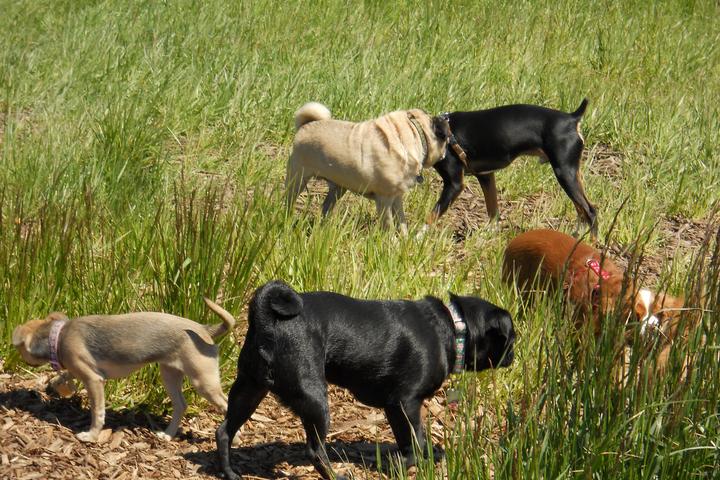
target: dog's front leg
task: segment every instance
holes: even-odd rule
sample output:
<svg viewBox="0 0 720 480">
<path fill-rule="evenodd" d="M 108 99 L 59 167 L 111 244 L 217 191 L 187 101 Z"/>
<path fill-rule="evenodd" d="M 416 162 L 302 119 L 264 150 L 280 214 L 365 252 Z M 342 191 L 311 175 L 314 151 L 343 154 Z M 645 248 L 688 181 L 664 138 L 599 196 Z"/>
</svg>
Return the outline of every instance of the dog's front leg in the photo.
<svg viewBox="0 0 720 480">
<path fill-rule="evenodd" d="M 407 236 L 408 232 L 407 224 L 406 219 L 404 212 L 403 205 L 403 200 L 402 196 L 399 196 L 394 199 L 392 206 L 392 210 L 394 217 L 398 224 L 400 232 L 403 236 Z"/>
<path fill-rule="evenodd" d="M 417 448 L 417 452 L 421 455 L 425 455 L 425 450 L 426 440 L 420 414 L 423 400 L 411 399 L 396 405 L 386 406 L 385 412 L 390 425 L 401 453 L 408 468 L 416 463 L 414 444 Z"/>
<path fill-rule="evenodd" d="M 328 181 L 327 183 L 329 188 L 329 190 L 325 199 L 322 206 L 322 213 L 323 217 L 330 213 L 333 209 L 338 200 L 348 191 L 346 189 L 332 182 Z"/>
<path fill-rule="evenodd" d="M 443 188 L 439 198 L 431 213 L 427 216 L 426 225 L 429 225 L 433 223 L 448 210 L 449 206 L 453 203 L 463 190 L 464 186 L 463 182 L 464 176 L 463 166 L 449 150 L 447 156 L 444 160 L 433 165 L 433 167 L 439 174 L 443 181 Z"/>
<path fill-rule="evenodd" d="M 392 210 L 394 198 L 375 196 L 375 200 L 377 212 L 379 218 L 381 222 L 382 227 L 386 230 L 391 230 L 393 226 Z"/>
<path fill-rule="evenodd" d="M 493 172 L 485 174 L 479 174 L 475 175 L 479 182 L 483 193 L 488 215 L 491 220 L 495 220 L 499 219 L 499 214 L 495 176 Z"/>
<path fill-rule="evenodd" d="M 104 379 L 94 372 L 88 377 L 83 379 L 88 394 L 91 412 L 91 422 L 90 429 L 85 432 L 81 432 L 76 435 L 78 439 L 84 442 L 96 442 L 104 424 L 105 418 L 104 391 Z"/>
</svg>

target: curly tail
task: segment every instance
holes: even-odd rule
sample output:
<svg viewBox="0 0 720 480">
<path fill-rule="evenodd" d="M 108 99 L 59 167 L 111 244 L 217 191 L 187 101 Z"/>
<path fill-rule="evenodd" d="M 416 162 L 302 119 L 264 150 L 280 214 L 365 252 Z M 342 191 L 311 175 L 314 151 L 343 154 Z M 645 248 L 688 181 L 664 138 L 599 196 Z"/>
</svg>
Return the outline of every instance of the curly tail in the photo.
<svg viewBox="0 0 720 480">
<path fill-rule="evenodd" d="M 204 298 L 206 305 L 216 314 L 222 319 L 223 323 L 206 326 L 206 329 L 213 339 L 214 339 L 224 334 L 232 329 L 235 323 L 234 317 L 224 309 L 212 301 L 207 298 Z"/>
<path fill-rule="evenodd" d="M 311 122 L 321 120 L 327 120 L 332 118 L 330 110 L 322 104 L 317 102 L 308 102 L 295 112 L 294 118 L 296 131 L 300 129 L 304 125 Z"/>
<path fill-rule="evenodd" d="M 277 322 L 289 320 L 298 316 L 303 311 L 303 301 L 299 294 L 284 282 L 275 280 L 259 287 L 255 292 L 249 306 L 249 324 L 248 341 L 253 334 L 256 351 L 261 360 L 259 367 L 255 373 L 260 375 L 265 383 L 269 386 L 274 385 L 273 374 L 273 363 L 276 344 L 276 336 L 275 332 Z"/>
<path fill-rule="evenodd" d="M 577 119 L 578 119 L 583 116 L 584 113 L 588 104 L 588 99 L 584 98 L 581 103 L 577 110 L 569 114 Z"/>
</svg>

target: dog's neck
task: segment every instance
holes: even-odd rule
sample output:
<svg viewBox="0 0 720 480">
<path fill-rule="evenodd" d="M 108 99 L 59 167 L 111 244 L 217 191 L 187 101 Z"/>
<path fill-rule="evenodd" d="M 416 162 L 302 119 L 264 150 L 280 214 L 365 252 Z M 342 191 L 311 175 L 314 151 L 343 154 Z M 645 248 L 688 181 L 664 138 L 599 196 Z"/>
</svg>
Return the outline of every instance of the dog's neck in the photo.
<svg viewBox="0 0 720 480">
<path fill-rule="evenodd" d="M 63 367 L 58 358 L 58 348 L 60 335 L 61 331 L 66 324 L 66 320 L 56 320 L 52 322 L 48 339 L 49 347 L 50 364 L 54 370 L 61 371 Z"/>
<path fill-rule="evenodd" d="M 449 144 L 465 168 L 469 170 L 468 160 L 467 155 L 463 148 L 459 144 L 452 130 L 450 130 Z M 450 126 L 450 112 L 445 112 L 440 115 Z"/>
<path fill-rule="evenodd" d="M 429 153 L 428 144 L 428 140 L 423 130 L 421 125 L 417 119 L 411 116 L 409 119 L 410 122 L 416 130 L 420 138 L 423 150 L 422 155 L 422 159 L 421 163 L 424 168 L 428 158 Z"/>
<path fill-rule="evenodd" d="M 454 327 L 455 339 L 454 343 L 455 347 L 455 361 L 452 372 L 456 374 L 460 373 L 464 370 L 465 358 L 466 337 L 467 333 L 467 326 L 463 319 L 461 314 L 452 301 L 448 301 L 446 308 L 453 322 Z"/>
</svg>

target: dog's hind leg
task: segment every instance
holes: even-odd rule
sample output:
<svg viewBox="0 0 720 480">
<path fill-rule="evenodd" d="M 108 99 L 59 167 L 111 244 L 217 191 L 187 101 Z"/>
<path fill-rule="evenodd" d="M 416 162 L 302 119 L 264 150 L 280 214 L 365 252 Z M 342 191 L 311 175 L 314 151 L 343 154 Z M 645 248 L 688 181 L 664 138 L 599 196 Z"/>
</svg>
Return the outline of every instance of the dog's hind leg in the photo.
<svg viewBox="0 0 720 480">
<path fill-rule="evenodd" d="M 289 213 L 293 210 L 297 198 L 307 185 L 307 183 L 311 177 L 306 175 L 302 168 L 296 168 L 292 159 L 292 157 L 288 164 L 285 183 L 286 189 L 286 207 Z"/>
<path fill-rule="evenodd" d="M 227 479 L 232 480 L 239 480 L 240 476 L 234 473 L 230 464 L 230 443 L 240 428 L 251 416 L 267 393 L 268 389 L 249 377 L 239 368 L 238 375 L 229 393 L 228 400 L 228 408 L 225 419 L 217 429 L 215 435 L 221 467 Z"/>
<path fill-rule="evenodd" d="M 337 201 L 348 191 L 344 188 L 339 186 L 333 182 L 327 181 L 329 189 L 328 193 L 323 203 L 322 208 L 322 215 L 325 216 L 333 209 Z"/>
<path fill-rule="evenodd" d="M 304 382 L 305 384 L 299 387 L 300 396 L 282 400 L 300 417 L 306 433 L 307 447 L 308 454 L 314 467 L 325 480 L 337 479 L 344 479 L 345 477 L 335 474 L 332 469 L 326 449 L 325 441 L 328 431 L 330 422 L 326 388 L 324 384 L 312 382 Z"/>
<path fill-rule="evenodd" d="M 491 172 L 486 174 L 477 174 L 475 175 L 479 182 L 482 189 L 488 215 L 491 220 L 496 220 L 499 218 L 499 214 L 497 196 L 497 192 L 494 173 Z"/>
<path fill-rule="evenodd" d="M 164 432 L 157 432 L 158 437 L 164 440 L 171 440 L 177 432 L 181 420 L 187 408 L 187 404 L 182 393 L 182 384 L 184 376 L 183 371 L 170 366 L 161 364 L 160 369 L 161 377 L 164 385 L 171 399 L 173 409 L 171 421 Z"/>
<path fill-rule="evenodd" d="M 196 357 L 192 363 L 188 365 L 184 365 L 184 371 L 193 387 L 200 395 L 211 403 L 217 409 L 224 414 L 227 410 L 227 401 L 222 389 L 220 381 L 218 364 L 216 357 Z"/>
<path fill-rule="evenodd" d="M 554 173 L 561 186 L 573 203 L 578 214 L 578 218 L 582 218 L 590 228 L 593 237 L 597 237 L 596 209 L 587 198 L 581 181 L 579 169 L 580 165 L 580 160 L 583 147 L 582 143 L 578 138 L 577 141 L 571 144 L 544 149 L 553 168 Z"/>
<path fill-rule="evenodd" d="M 408 467 L 416 464 L 415 453 L 412 443 L 416 442 L 417 450 L 421 455 L 425 455 L 425 450 L 426 440 L 420 414 L 422 404 L 422 400 L 416 399 L 410 399 L 399 404 L 387 406 L 385 412 L 399 448 L 403 456 Z"/>
</svg>

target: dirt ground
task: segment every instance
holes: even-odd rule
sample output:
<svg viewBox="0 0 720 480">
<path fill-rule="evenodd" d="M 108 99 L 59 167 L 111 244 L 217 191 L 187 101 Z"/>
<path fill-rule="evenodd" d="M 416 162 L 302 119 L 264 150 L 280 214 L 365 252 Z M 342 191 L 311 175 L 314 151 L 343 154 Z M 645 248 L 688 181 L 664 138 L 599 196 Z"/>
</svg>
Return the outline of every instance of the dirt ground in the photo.
<svg viewBox="0 0 720 480">
<path fill-rule="evenodd" d="M 82 443 L 73 436 L 89 426 L 89 412 L 84 390 L 67 400 L 45 394 L 45 385 L 54 373 L 45 369 L 36 375 L 22 375 L 0 374 L 0 478 L 25 480 L 36 479 L 136 479 L 152 478 L 205 479 L 223 478 L 217 467 L 214 432 L 222 416 L 209 411 L 185 417 L 177 438 L 169 443 L 160 439 L 152 432 L 164 429 L 169 419 L 147 414 L 142 404 L 129 409 L 107 411 L 105 427 L 97 444 Z M 306 458 L 304 431 L 298 419 L 269 395 L 242 430 L 239 441 L 232 450 L 232 462 L 234 469 L 248 479 L 292 478 L 296 479 L 319 478 Z M 391 432 L 381 411 L 367 407 L 353 400 L 345 390 L 330 388 L 330 405 L 332 420 L 328 444 L 333 467 L 339 472 L 351 473 L 357 478 L 378 479 L 384 477 L 373 468 L 378 446 L 383 455 L 392 454 L 394 442 Z M 427 407 L 442 417 L 433 416 L 432 435 L 436 446 L 442 442 L 444 422 L 450 421 L 443 412 L 444 397 L 441 392 L 436 398 L 427 403 Z"/>
</svg>

